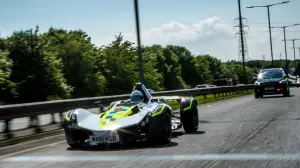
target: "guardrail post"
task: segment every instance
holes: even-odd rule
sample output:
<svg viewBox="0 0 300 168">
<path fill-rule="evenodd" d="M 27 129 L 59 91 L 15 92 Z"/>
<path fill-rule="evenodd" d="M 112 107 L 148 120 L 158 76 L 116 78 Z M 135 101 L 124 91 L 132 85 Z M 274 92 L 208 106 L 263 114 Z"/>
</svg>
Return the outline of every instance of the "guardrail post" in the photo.
<svg viewBox="0 0 300 168">
<path fill-rule="evenodd" d="M 11 138 L 12 136 L 10 126 L 11 120 L 5 120 L 5 124 L 4 131 L 6 138 Z"/>
<path fill-rule="evenodd" d="M 63 113 L 61 113 L 63 112 L 59 113 L 59 117 L 61 122 L 61 127 L 63 127 L 64 117 L 63 118 Z"/>
<path fill-rule="evenodd" d="M 104 111 L 104 107 L 101 105 L 99 108 L 99 114 L 103 112 Z"/>
<path fill-rule="evenodd" d="M 33 119 L 35 117 L 30 116 L 29 119 L 29 126 L 27 127 L 32 128 L 33 127 L 33 123 L 32 125 Z"/>
<path fill-rule="evenodd" d="M 30 119 L 30 126 L 31 128 L 35 128 L 35 132 L 37 133 L 41 132 L 41 130 L 39 126 L 39 124 L 38 117 L 36 116 L 31 116 Z"/>
<path fill-rule="evenodd" d="M 55 118 L 55 114 L 53 112 L 51 115 L 52 120 L 51 124 L 56 124 Z"/>
</svg>

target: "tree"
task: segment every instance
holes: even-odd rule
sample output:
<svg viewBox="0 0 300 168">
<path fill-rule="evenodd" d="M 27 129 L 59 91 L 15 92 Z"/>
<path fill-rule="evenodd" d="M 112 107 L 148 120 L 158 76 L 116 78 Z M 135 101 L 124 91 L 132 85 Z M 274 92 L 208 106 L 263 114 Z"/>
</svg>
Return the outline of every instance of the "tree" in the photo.
<svg viewBox="0 0 300 168">
<path fill-rule="evenodd" d="M 131 42 L 123 40 L 123 35 L 119 34 L 114 41 L 110 44 L 106 46 L 102 47 L 103 57 L 106 63 L 101 65 L 101 70 L 107 80 L 108 85 L 105 91 L 108 94 L 120 94 L 127 93 L 132 90 L 133 86 L 138 80 L 137 67 L 136 65 L 137 61 L 136 50 Z"/>
<path fill-rule="evenodd" d="M 16 84 L 11 81 L 10 80 L 12 64 L 12 60 L 8 58 L 8 52 L 0 50 L 0 102 L 5 103 L 11 103 L 17 94 L 16 89 Z"/>
<path fill-rule="evenodd" d="M 37 26 L 34 32 L 31 28 L 30 30 L 14 32 L 12 36 L 8 40 L 8 44 L 7 46 L 9 54 L 8 55 L 13 62 L 12 72 L 11 77 L 12 82 L 17 83 L 17 91 L 19 94 L 16 100 L 19 102 L 26 102 L 45 101 L 51 99 L 69 98 L 72 88 L 66 84 L 66 82 L 60 69 L 62 64 L 60 60 L 55 53 L 46 51 L 47 41 L 43 40 L 38 34 L 38 28 Z"/>
<path fill-rule="evenodd" d="M 104 90 L 106 86 L 106 80 L 100 71 L 96 68 L 97 60 L 101 52 L 91 44 L 90 39 L 86 33 L 81 30 L 67 32 L 66 30 L 50 28 L 48 32 L 44 34 L 44 38 L 48 41 L 49 45 L 48 50 L 56 53 L 63 63 L 62 70 L 64 77 L 67 81 L 68 85 L 72 86 L 74 89 L 71 96 L 75 98 L 84 97 L 99 96 L 104 93 Z"/>
<path fill-rule="evenodd" d="M 150 53 L 151 53 L 151 57 L 155 58 L 155 69 L 157 69 L 157 72 L 161 74 L 163 79 L 163 88 L 166 90 L 170 90 L 186 88 L 185 82 L 184 81 L 181 76 L 181 67 L 179 63 L 178 64 L 178 59 L 176 55 L 168 48 L 163 48 L 162 46 L 158 45 L 153 45 L 149 47 L 145 47 L 144 51 Z"/>
<path fill-rule="evenodd" d="M 29 102 L 68 98 L 89 97 L 105 95 L 111 95 L 128 93 L 132 90 L 134 83 L 139 82 L 138 74 L 137 49 L 132 42 L 123 39 L 122 34 L 117 35 L 114 41 L 107 45 L 98 48 L 91 42 L 91 38 L 87 33 L 82 30 L 70 30 L 58 29 L 51 27 L 46 33 L 38 34 L 38 28 L 23 31 L 23 30 L 15 32 L 9 37 L 5 39 L 0 38 L 0 101 L 12 102 Z M 160 45 L 142 46 L 143 62 L 143 69 L 147 87 L 157 91 L 189 88 L 194 87 L 199 84 L 209 84 L 213 83 L 214 78 L 224 76 L 232 78 L 234 84 L 238 84 L 243 76 L 243 68 L 241 62 L 233 60 L 224 62 L 210 55 L 203 55 L 195 56 L 186 48 L 182 46 L 170 45 L 164 47 Z M 253 83 L 252 75 L 260 69 L 270 67 L 271 61 L 256 60 L 252 60 L 246 63 L 247 83 Z M 275 66 L 285 68 L 285 60 L 274 60 Z M 296 72 L 300 72 L 299 64 Z M 295 64 L 289 64 L 290 69 Z"/>
<path fill-rule="evenodd" d="M 190 87 L 194 87 L 199 84 L 199 81 L 201 81 L 201 77 L 200 76 L 199 71 L 197 71 L 197 63 L 192 54 L 187 48 L 181 46 L 169 45 L 166 48 L 170 49 L 174 54 L 176 56 L 181 67 L 181 74 L 182 78 L 186 84 L 190 86 Z"/>
<path fill-rule="evenodd" d="M 211 74 L 210 67 L 210 63 L 205 57 L 201 56 L 197 56 L 195 59 L 197 63 L 197 72 L 199 73 L 200 77 L 199 84 L 209 84 L 213 83 L 213 76 Z"/>
</svg>

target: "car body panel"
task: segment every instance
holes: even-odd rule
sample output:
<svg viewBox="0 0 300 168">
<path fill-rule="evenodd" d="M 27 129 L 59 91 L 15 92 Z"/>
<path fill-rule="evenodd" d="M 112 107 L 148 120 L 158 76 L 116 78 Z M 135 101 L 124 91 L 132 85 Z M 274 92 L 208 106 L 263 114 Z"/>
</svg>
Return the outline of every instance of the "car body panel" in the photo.
<svg viewBox="0 0 300 168">
<path fill-rule="evenodd" d="M 153 103 L 149 104 L 142 104 L 138 105 L 140 111 L 137 113 L 129 116 L 127 115 L 132 114 L 131 109 L 136 106 L 122 106 L 124 105 L 114 107 L 103 113 L 105 114 L 100 118 L 99 114 L 95 114 L 87 110 L 83 109 L 77 109 L 69 112 L 67 115 L 76 114 L 78 127 L 85 129 L 88 129 L 94 131 L 115 130 L 115 129 L 123 127 L 128 127 L 128 126 L 137 124 L 150 112 L 154 113 L 152 112 L 161 104 L 157 103 Z M 110 120 L 115 117 L 115 120 Z"/>
</svg>

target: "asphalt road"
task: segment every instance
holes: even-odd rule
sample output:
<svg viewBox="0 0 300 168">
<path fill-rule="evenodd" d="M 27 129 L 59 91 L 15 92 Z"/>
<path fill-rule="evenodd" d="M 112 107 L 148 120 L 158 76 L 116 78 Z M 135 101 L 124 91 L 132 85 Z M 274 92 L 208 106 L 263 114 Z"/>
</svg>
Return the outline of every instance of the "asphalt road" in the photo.
<svg viewBox="0 0 300 168">
<path fill-rule="evenodd" d="M 184 134 L 183 130 L 175 131 L 171 144 L 163 146 L 149 146 L 141 144 L 135 144 L 139 147 L 134 147 L 117 150 L 76 150 L 69 148 L 65 141 L 55 142 L 44 148 L 28 151 L 4 158 L 0 159 L 0 167 L 12 168 L 15 167 L 41 167 L 45 168 L 58 167 L 81 167 L 85 168 L 100 167 L 130 167 L 174 167 L 178 168 L 183 167 L 268 167 L 272 168 L 279 167 L 300 167 L 300 112 L 299 107 L 300 89 L 294 88 L 291 91 L 291 97 L 273 96 L 269 96 L 262 99 L 254 99 L 253 95 L 245 96 L 199 106 L 200 127 L 198 133 L 194 134 Z"/>
</svg>

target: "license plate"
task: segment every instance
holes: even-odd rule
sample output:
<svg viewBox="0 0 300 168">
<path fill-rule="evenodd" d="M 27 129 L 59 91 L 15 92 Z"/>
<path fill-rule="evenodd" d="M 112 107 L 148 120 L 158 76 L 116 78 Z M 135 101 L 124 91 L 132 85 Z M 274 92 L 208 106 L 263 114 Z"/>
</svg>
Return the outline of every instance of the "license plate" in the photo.
<svg viewBox="0 0 300 168">
<path fill-rule="evenodd" d="M 272 87 L 268 87 L 264 89 L 267 91 L 274 90 L 274 88 Z"/>
<path fill-rule="evenodd" d="M 119 137 L 117 135 L 114 135 L 110 136 L 94 136 L 90 137 L 90 140 L 94 142 L 101 143 L 112 143 L 119 142 Z"/>
</svg>

